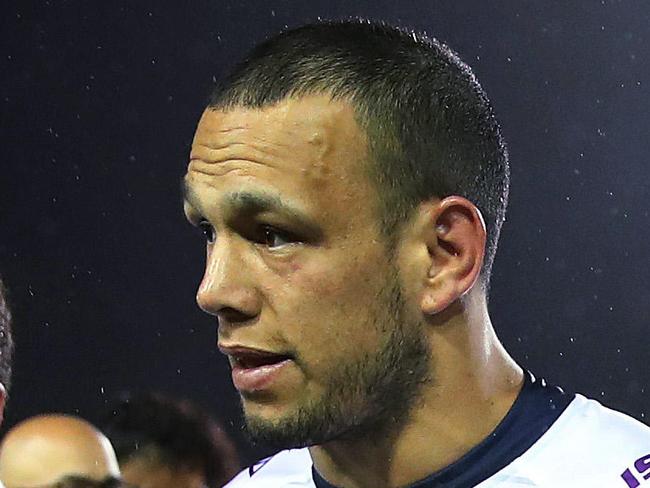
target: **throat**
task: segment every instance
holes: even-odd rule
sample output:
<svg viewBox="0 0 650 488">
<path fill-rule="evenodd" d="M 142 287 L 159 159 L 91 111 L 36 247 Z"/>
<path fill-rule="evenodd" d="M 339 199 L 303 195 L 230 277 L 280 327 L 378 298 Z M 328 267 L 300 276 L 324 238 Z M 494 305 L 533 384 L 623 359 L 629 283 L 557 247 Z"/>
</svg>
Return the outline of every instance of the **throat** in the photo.
<svg viewBox="0 0 650 488">
<path fill-rule="evenodd" d="M 350 438 L 343 437 L 323 444 L 309 447 L 314 466 L 314 477 L 318 476 L 327 482 L 322 488 L 338 487 L 353 488 L 390 488 L 408 485 L 412 481 L 421 478 L 416 478 L 402 482 L 403 478 L 396 478 L 395 468 L 401 464 L 395 457 L 405 425 L 398 423 L 377 426 L 377 430 L 362 437 Z M 412 455 L 411 459 L 415 461 L 416 455 Z"/>
</svg>

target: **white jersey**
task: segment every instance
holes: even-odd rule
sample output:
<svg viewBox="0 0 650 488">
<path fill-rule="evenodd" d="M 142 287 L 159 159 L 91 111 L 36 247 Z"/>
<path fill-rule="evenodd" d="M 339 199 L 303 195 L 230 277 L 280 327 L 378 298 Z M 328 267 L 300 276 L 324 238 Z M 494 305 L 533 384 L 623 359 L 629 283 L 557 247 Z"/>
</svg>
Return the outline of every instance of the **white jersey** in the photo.
<svg viewBox="0 0 650 488">
<path fill-rule="evenodd" d="M 605 407 L 596 401 L 587 399 L 581 395 L 568 395 L 527 375 L 526 383 L 514 405 L 501 423 L 489 437 L 452 465 L 410 486 L 414 488 L 471 488 L 518 488 L 533 487 L 556 488 L 582 487 L 595 488 L 650 488 L 650 428 L 628 416 Z M 226 488 L 335 488 L 321 477 L 314 468 L 308 448 L 282 451 L 242 472 L 228 484 Z"/>
</svg>

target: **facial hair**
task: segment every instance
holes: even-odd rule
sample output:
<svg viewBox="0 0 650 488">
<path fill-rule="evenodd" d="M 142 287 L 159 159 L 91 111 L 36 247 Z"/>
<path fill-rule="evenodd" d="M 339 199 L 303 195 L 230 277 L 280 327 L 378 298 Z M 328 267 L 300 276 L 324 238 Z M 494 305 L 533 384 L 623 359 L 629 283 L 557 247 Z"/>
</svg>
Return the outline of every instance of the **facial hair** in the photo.
<svg viewBox="0 0 650 488">
<path fill-rule="evenodd" d="M 369 318 L 369 326 L 378 330 L 383 337 L 381 345 L 374 351 L 348 362 L 340 361 L 330 373 L 324 394 L 317 398 L 300 405 L 290 414 L 280 419 L 270 420 L 251 415 L 245 415 L 244 431 L 252 442 L 274 448 L 285 449 L 312 446 L 335 440 L 356 440 L 397 428 L 406 421 L 420 394 L 422 386 L 430 381 L 430 347 L 418 322 L 407 317 L 406 308 L 397 276 L 393 275 L 389 281 L 378 302 L 378 307 Z"/>
</svg>

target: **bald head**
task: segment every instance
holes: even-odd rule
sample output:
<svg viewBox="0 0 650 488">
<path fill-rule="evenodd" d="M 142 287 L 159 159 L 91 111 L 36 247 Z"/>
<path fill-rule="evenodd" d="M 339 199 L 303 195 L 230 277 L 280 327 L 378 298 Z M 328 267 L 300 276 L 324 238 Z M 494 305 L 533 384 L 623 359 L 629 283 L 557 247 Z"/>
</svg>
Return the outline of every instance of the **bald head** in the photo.
<svg viewBox="0 0 650 488">
<path fill-rule="evenodd" d="M 107 438 L 88 422 L 78 418 L 62 415 L 44 415 L 31 418 L 19 424 L 9 431 L 0 445 L 0 478 L 7 488 L 27 488 L 38 487 L 54 483 L 67 475 L 81 476 L 100 481 L 110 476 L 119 477 L 119 469 L 113 449 Z"/>
</svg>

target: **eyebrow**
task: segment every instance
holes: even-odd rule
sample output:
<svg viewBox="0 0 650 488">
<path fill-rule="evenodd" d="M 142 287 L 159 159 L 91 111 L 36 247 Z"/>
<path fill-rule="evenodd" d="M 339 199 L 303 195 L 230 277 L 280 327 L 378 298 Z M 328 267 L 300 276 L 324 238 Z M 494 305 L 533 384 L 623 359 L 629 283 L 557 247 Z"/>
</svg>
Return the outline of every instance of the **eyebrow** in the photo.
<svg viewBox="0 0 650 488">
<path fill-rule="evenodd" d="M 294 205 L 283 200 L 280 196 L 266 192 L 236 191 L 223 196 L 220 202 L 222 208 L 226 208 L 229 212 L 245 214 L 257 214 L 265 212 L 272 212 L 284 216 L 304 230 L 310 233 L 311 236 L 318 239 L 322 237 L 322 231 L 319 225 L 303 211 L 298 208 Z M 200 204 L 199 199 L 194 191 L 189 185 L 185 179 L 181 179 L 181 186 L 183 197 L 191 206 L 201 214 L 206 215 Z"/>
<path fill-rule="evenodd" d="M 184 177 L 181 177 L 180 182 L 180 188 L 181 192 L 182 202 L 186 202 L 196 211 L 201 214 L 205 213 L 203 210 L 198 197 L 194 191 L 189 185 L 187 181 Z"/>
</svg>

